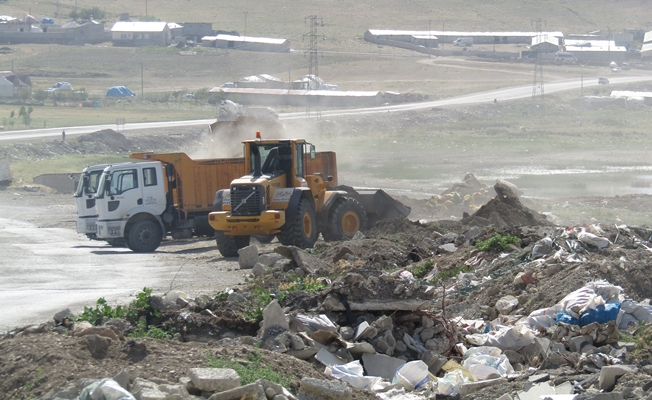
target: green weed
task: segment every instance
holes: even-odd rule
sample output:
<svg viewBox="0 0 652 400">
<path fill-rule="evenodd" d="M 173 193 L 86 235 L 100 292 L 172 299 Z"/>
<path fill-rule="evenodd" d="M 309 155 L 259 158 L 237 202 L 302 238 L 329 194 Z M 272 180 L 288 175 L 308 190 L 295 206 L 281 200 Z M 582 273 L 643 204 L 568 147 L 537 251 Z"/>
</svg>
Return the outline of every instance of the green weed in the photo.
<svg viewBox="0 0 652 400">
<path fill-rule="evenodd" d="M 90 307 L 84 307 L 84 311 L 75 319 L 78 321 L 87 321 L 93 325 L 101 325 L 104 319 L 115 318 L 124 318 L 134 322 L 138 320 L 139 315 L 144 314 L 147 316 L 151 315 L 157 318 L 161 318 L 161 312 L 151 309 L 151 299 L 152 289 L 145 287 L 142 292 L 137 293 L 135 300 L 125 307 L 119 305 L 114 308 L 107 304 L 106 300 L 103 297 L 98 299 L 94 308 Z"/>
<path fill-rule="evenodd" d="M 156 339 L 166 339 L 171 340 L 174 336 L 174 331 L 166 330 L 152 325 L 148 326 L 145 318 L 141 318 L 136 329 L 129 334 L 130 337 L 138 338 L 143 337 L 148 337 Z"/>
<path fill-rule="evenodd" d="M 473 267 L 464 265 L 465 266 L 459 266 L 449 270 L 445 270 L 438 273 L 430 282 L 431 284 L 435 284 L 441 280 L 444 280 L 452 278 L 463 272 L 469 272 L 473 271 Z"/>
<path fill-rule="evenodd" d="M 323 281 L 310 277 L 299 277 L 299 278 L 287 284 L 283 284 L 279 285 L 280 289 L 290 292 L 299 291 L 311 292 L 312 293 L 320 292 L 329 286 Z"/>
<path fill-rule="evenodd" d="M 271 294 L 268 289 L 264 288 L 260 288 L 252 291 L 253 297 L 254 295 L 254 300 L 251 300 L 246 303 L 246 309 L 243 313 L 244 319 L 251 321 L 258 322 L 262 321 L 263 317 L 263 310 L 274 300 L 271 296 Z M 279 294 L 276 299 L 280 302 L 286 296 L 283 294 Z"/>
<path fill-rule="evenodd" d="M 435 263 L 431 260 L 429 260 L 417 267 L 410 270 L 410 271 L 416 279 L 421 279 L 427 275 L 432 269 Z"/>
<path fill-rule="evenodd" d="M 248 354 L 245 363 L 229 357 L 227 358 L 218 358 L 207 352 L 207 367 L 212 368 L 227 368 L 234 369 L 241 378 L 241 384 L 244 385 L 252 383 L 259 379 L 264 379 L 287 387 L 293 377 L 284 375 L 282 372 L 274 370 L 271 366 L 265 366 L 261 364 L 262 356 L 260 352 L 256 349 Z"/>
<path fill-rule="evenodd" d="M 479 250 L 498 253 L 508 248 L 511 244 L 520 243 L 520 239 L 518 237 L 511 235 L 503 235 L 496 233 L 490 238 L 486 240 L 478 242 L 475 247 Z"/>
<path fill-rule="evenodd" d="M 228 299 L 229 293 L 225 291 L 224 291 L 217 294 L 214 299 L 215 301 L 220 302 L 226 301 Z"/>
</svg>

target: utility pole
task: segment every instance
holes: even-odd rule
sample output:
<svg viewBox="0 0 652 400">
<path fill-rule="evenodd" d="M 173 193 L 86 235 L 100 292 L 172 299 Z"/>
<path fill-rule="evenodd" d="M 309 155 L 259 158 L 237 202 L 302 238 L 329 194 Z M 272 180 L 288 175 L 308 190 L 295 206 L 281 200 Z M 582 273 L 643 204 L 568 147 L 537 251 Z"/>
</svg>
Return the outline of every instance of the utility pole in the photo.
<svg viewBox="0 0 652 400">
<path fill-rule="evenodd" d="M 581 75 L 581 96 L 583 99 L 583 72 Z"/>
<path fill-rule="evenodd" d="M 145 16 L 149 15 L 148 14 L 148 0 L 145 0 L 145 7 L 146 5 Z"/>
<path fill-rule="evenodd" d="M 310 32 L 304 36 L 308 35 L 310 39 L 309 56 L 309 65 L 308 72 L 309 78 L 308 85 L 308 91 L 312 90 L 312 83 L 313 79 L 317 84 L 319 77 L 317 41 L 318 37 L 317 31 L 318 21 L 323 27 L 323 19 L 315 15 L 305 17 L 304 22 L 309 20 L 310 28 Z M 306 105 L 307 104 L 306 114 L 309 118 L 311 114 L 312 97 L 309 93 L 307 99 Z M 316 114 L 317 118 L 321 118 L 321 114 L 318 108 Z"/>
<path fill-rule="evenodd" d="M 141 63 L 141 101 L 144 100 L 144 70 L 143 63 Z"/>
<path fill-rule="evenodd" d="M 428 33 L 429 31 L 428 40 L 428 48 L 432 47 L 431 46 L 432 35 L 431 32 L 431 21 L 429 18 Z"/>
<path fill-rule="evenodd" d="M 533 83 L 532 92 L 532 106 L 533 110 L 540 109 L 545 117 L 545 99 L 544 92 L 543 71 L 543 67 L 541 57 L 541 45 L 543 37 L 542 34 L 542 22 L 540 18 L 534 21 L 536 23 L 537 41 L 538 46 L 535 51 L 535 62 Z"/>
</svg>

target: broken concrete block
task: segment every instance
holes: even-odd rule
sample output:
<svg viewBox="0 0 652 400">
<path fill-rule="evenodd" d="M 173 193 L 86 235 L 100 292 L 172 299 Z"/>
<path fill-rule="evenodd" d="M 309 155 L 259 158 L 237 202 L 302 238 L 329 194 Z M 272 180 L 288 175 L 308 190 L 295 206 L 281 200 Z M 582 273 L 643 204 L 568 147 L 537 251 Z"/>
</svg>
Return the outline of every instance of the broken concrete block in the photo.
<svg viewBox="0 0 652 400">
<path fill-rule="evenodd" d="M 556 395 L 555 388 L 546 382 L 530 385 L 526 385 L 523 391 L 517 393 L 519 400 L 539 400 L 545 396 Z"/>
<path fill-rule="evenodd" d="M 395 376 L 397 368 L 406 363 L 405 361 L 400 359 L 381 354 L 362 354 L 362 362 L 367 376 L 379 376 L 391 381 L 394 376 Z"/>
<path fill-rule="evenodd" d="M 356 329 L 356 331 L 354 336 L 354 340 L 357 340 L 362 337 L 362 336 L 367 330 L 370 326 L 368 322 L 364 321 L 361 323 L 360 323 Z"/>
<path fill-rule="evenodd" d="M 317 257 L 306 252 L 294 246 L 279 246 L 273 251 L 295 262 L 298 267 L 302 269 L 308 274 L 330 274 L 332 271 L 332 265 L 328 264 Z"/>
<path fill-rule="evenodd" d="M 284 260 L 285 258 L 281 255 L 277 253 L 267 253 L 259 255 L 259 257 L 258 262 L 268 267 L 274 267 L 277 261 Z"/>
<path fill-rule="evenodd" d="M 570 352 L 580 353 L 582 348 L 585 344 L 593 344 L 593 338 L 589 335 L 579 335 L 581 336 L 576 336 L 572 338 L 568 341 L 569 347 Z"/>
<path fill-rule="evenodd" d="M 355 330 L 351 327 L 341 327 L 339 332 L 342 339 L 347 340 L 349 340 L 353 338 L 355 333 Z"/>
<path fill-rule="evenodd" d="M 131 392 L 136 399 L 143 400 L 164 400 L 167 398 L 168 394 L 159 390 L 158 384 L 141 378 L 135 378 L 133 386 Z"/>
<path fill-rule="evenodd" d="M 180 378 L 179 379 L 179 384 L 183 385 L 190 395 L 201 395 L 201 390 L 197 388 L 189 377 L 182 377 Z"/>
<path fill-rule="evenodd" d="M 251 245 L 245 247 L 238 250 L 239 260 L 238 259 L 240 269 L 252 269 L 258 261 L 259 257 L 257 248 L 255 245 Z"/>
<path fill-rule="evenodd" d="M 639 369 L 635 366 L 631 365 L 613 365 L 607 366 L 601 368 L 600 372 L 599 381 L 599 385 L 600 389 L 608 391 L 612 390 L 615 385 L 617 378 L 628 373 L 637 373 Z"/>
<path fill-rule="evenodd" d="M 73 315 L 69 308 L 65 308 L 67 309 L 58 312 L 54 315 L 53 319 L 58 323 L 62 323 L 64 319 L 68 318 L 73 316 Z"/>
<path fill-rule="evenodd" d="M 272 269 L 266 265 L 262 263 L 258 262 L 254 266 L 252 270 L 253 275 L 256 277 L 267 274 Z"/>
<path fill-rule="evenodd" d="M 559 385 L 555 386 L 555 391 L 557 395 L 566 395 L 564 394 L 570 395 L 574 394 L 574 386 L 571 382 L 567 381 Z"/>
<path fill-rule="evenodd" d="M 347 343 L 347 349 L 353 356 L 365 353 L 374 353 L 376 352 L 374 348 L 370 343 L 366 342 L 360 342 L 356 343 Z"/>
<path fill-rule="evenodd" d="M 224 368 L 191 368 L 189 371 L 189 376 L 193 383 L 199 390 L 213 392 L 219 392 L 235 388 L 240 386 L 240 377 L 235 370 Z"/>
<path fill-rule="evenodd" d="M 322 380 L 314 378 L 304 377 L 301 381 L 298 396 L 299 400 L 345 400 L 352 399 L 352 391 L 346 382 Z"/>
<path fill-rule="evenodd" d="M 622 393 L 618 392 L 613 392 L 609 393 L 591 393 L 591 400 L 623 400 L 624 397 L 623 397 Z"/>
<path fill-rule="evenodd" d="M 528 379 L 528 381 L 534 383 L 549 381 L 550 379 L 550 375 L 546 373 L 541 373 L 543 374 L 539 374 L 531 375 Z"/>
<path fill-rule="evenodd" d="M 122 370 L 120 373 L 113 377 L 113 380 L 117 382 L 121 387 L 127 390 L 129 390 L 129 375 L 127 371 L 128 370 Z"/>
<path fill-rule="evenodd" d="M 257 383 L 250 383 L 252 384 L 245 385 L 217 393 L 216 393 L 209 397 L 209 400 L 239 400 L 243 399 L 248 400 L 266 400 L 267 398 L 263 386 Z"/>
<path fill-rule="evenodd" d="M 262 326 L 263 332 L 269 328 L 277 326 L 285 330 L 289 330 L 289 324 L 285 315 L 282 309 L 276 300 L 275 300 L 270 303 L 267 306 L 263 311 L 263 319 Z"/>
<path fill-rule="evenodd" d="M 321 348 L 315 355 L 315 359 L 323 364 L 323 365 L 327 366 L 342 365 L 346 363 L 340 359 L 332 354 L 327 350 L 325 348 Z"/>
<path fill-rule="evenodd" d="M 170 395 L 177 395 L 181 398 L 184 399 L 188 397 L 189 393 L 184 385 L 178 384 L 159 384 L 158 389 L 161 391 Z"/>
<path fill-rule="evenodd" d="M 546 356 L 550 353 L 551 343 L 549 339 L 542 337 L 535 337 L 533 342 L 518 352 L 526 358 L 532 358 L 537 357 L 542 358 Z"/>
<path fill-rule="evenodd" d="M 495 379 L 489 379 L 481 381 L 468 383 L 464 383 L 459 387 L 459 391 L 462 396 L 475 392 L 486 387 L 502 384 L 507 382 L 507 379 L 503 378 L 499 378 Z"/>
</svg>

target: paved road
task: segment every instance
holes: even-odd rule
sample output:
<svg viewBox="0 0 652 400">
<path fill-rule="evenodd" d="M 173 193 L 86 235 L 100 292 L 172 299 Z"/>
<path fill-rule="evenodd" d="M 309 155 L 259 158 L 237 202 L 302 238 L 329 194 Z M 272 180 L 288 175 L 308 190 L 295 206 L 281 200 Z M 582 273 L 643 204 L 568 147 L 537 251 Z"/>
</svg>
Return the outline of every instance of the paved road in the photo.
<svg viewBox="0 0 652 400">
<path fill-rule="evenodd" d="M 497 101 L 505 101 L 526 98 L 532 96 L 532 85 L 527 85 L 519 86 L 469 94 L 446 99 L 424 102 L 365 108 L 338 110 L 327 110 L 321 112 L 322 117 L 331 117 L 417 110 L 446 106 L 486 103 Z M 136 130 L 143 129 L 197 126 L 201 125 L 206 126 L 214 122 L 214 119 L 161 122 L 124 124 L 124 130 Z M 62 128 L 49 128 L 18 131 L 8 131 L 0 132 L 0 141 L 60 136 Z M 580 80 L 567 80 L 569 81 L 551 82 L 545 82 L 545 93 L 553 93 L 563 91 L 579 89 L 582 84 Z M 89 133 L 104 129 L 116 129 L 116 124 L 98 125 L 71 127 L 65 128 L 67 136 Z M 652 81 L 652 76 L 609 77 L 611 83 L 616 84 Z M 281 120 L 301 119 L 306 117 L 305 112 L 279 114 Z M 584 79 L 584 87 L 598 86 L 597 76 Z"/>
<path fill-rule="evenodd" d="M 74 218 L 74 203 L 48 206 L 27 206 L 18 194 L 14 200 L 7 193 L 3 193 L 0 202 L 0 269 L 0 332 L 5 332 L 19 326 L 41 323 L 51 319 L 56 312 L 69 308 L 75 313 L 80 313 L 84 306 L 93 306 L 98 298 L 103 297 L 113 306 L 117 304 L 126 304 L 133 300 L 132 296 L 146 287 L 154 289 L 155 293 L 163 293 L 173 289 L 180 289 L 192 296 L 202 293 L 213 294 L 228 287 L 233 287 L 243 280 L 243 272 L 238 270 L 237 261 L 223 259 L 217 250 L 213 240 L 164 242 L 157 252 L 149 254 L 136 254 L 125 248 L 113 248 L 100 242 L 90 242 L 70 228 L 39 227 L 45 220 L 63 212 Z"/>
</svg>

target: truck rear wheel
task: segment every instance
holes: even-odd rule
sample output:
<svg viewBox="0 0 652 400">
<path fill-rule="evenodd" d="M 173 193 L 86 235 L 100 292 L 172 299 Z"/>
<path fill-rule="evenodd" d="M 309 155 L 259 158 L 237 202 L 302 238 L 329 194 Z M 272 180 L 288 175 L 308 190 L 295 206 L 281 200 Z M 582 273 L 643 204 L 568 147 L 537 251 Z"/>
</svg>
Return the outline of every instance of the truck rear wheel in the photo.
<svg viewBox="0 0 652 400">
<path fill-rule="evenodd" d="M 302 248 L 310 248 L 314 246 L 318 236 L 314 207 L 310 201 L 302 197 L 298 202 L 297 211 L 294 220 L 286 220 L 285 224 L 280 228 L 280 232 L 278 236 L 280 242 L 284 245 L 293 245 Z"/>
<path fill-rule="evenodd" d="M 238 257 L 238 250 L 245 247 L 249 245 L 250 241 L 250 236 L 237 236 L 225 235 L 223 231 L 219 231 L 215 230 L 215 236 L 218 249 L 224 257 Z"/>
<path fill-rule="evenodd" d="M 127 245 L 132 251 L 139 253 L 146 253 L 155 251 L 159 246 L 162 240 L 162 230 L 158 223 L 150 220 L 142 220 L 134 223 L 128 230 L 126 239 Z"/>
<path fill-rule="evenodd" d="M 347 240 L 351 239 L 357 232 L 365 228 L 367 221 L 367 215 L 362 205 L 357 200 L 350 198 L 346 198 L 337 203 L 331 211 L 326 229 L 322 233 L 324 240 L 328 241 Z"/>
</svg>

